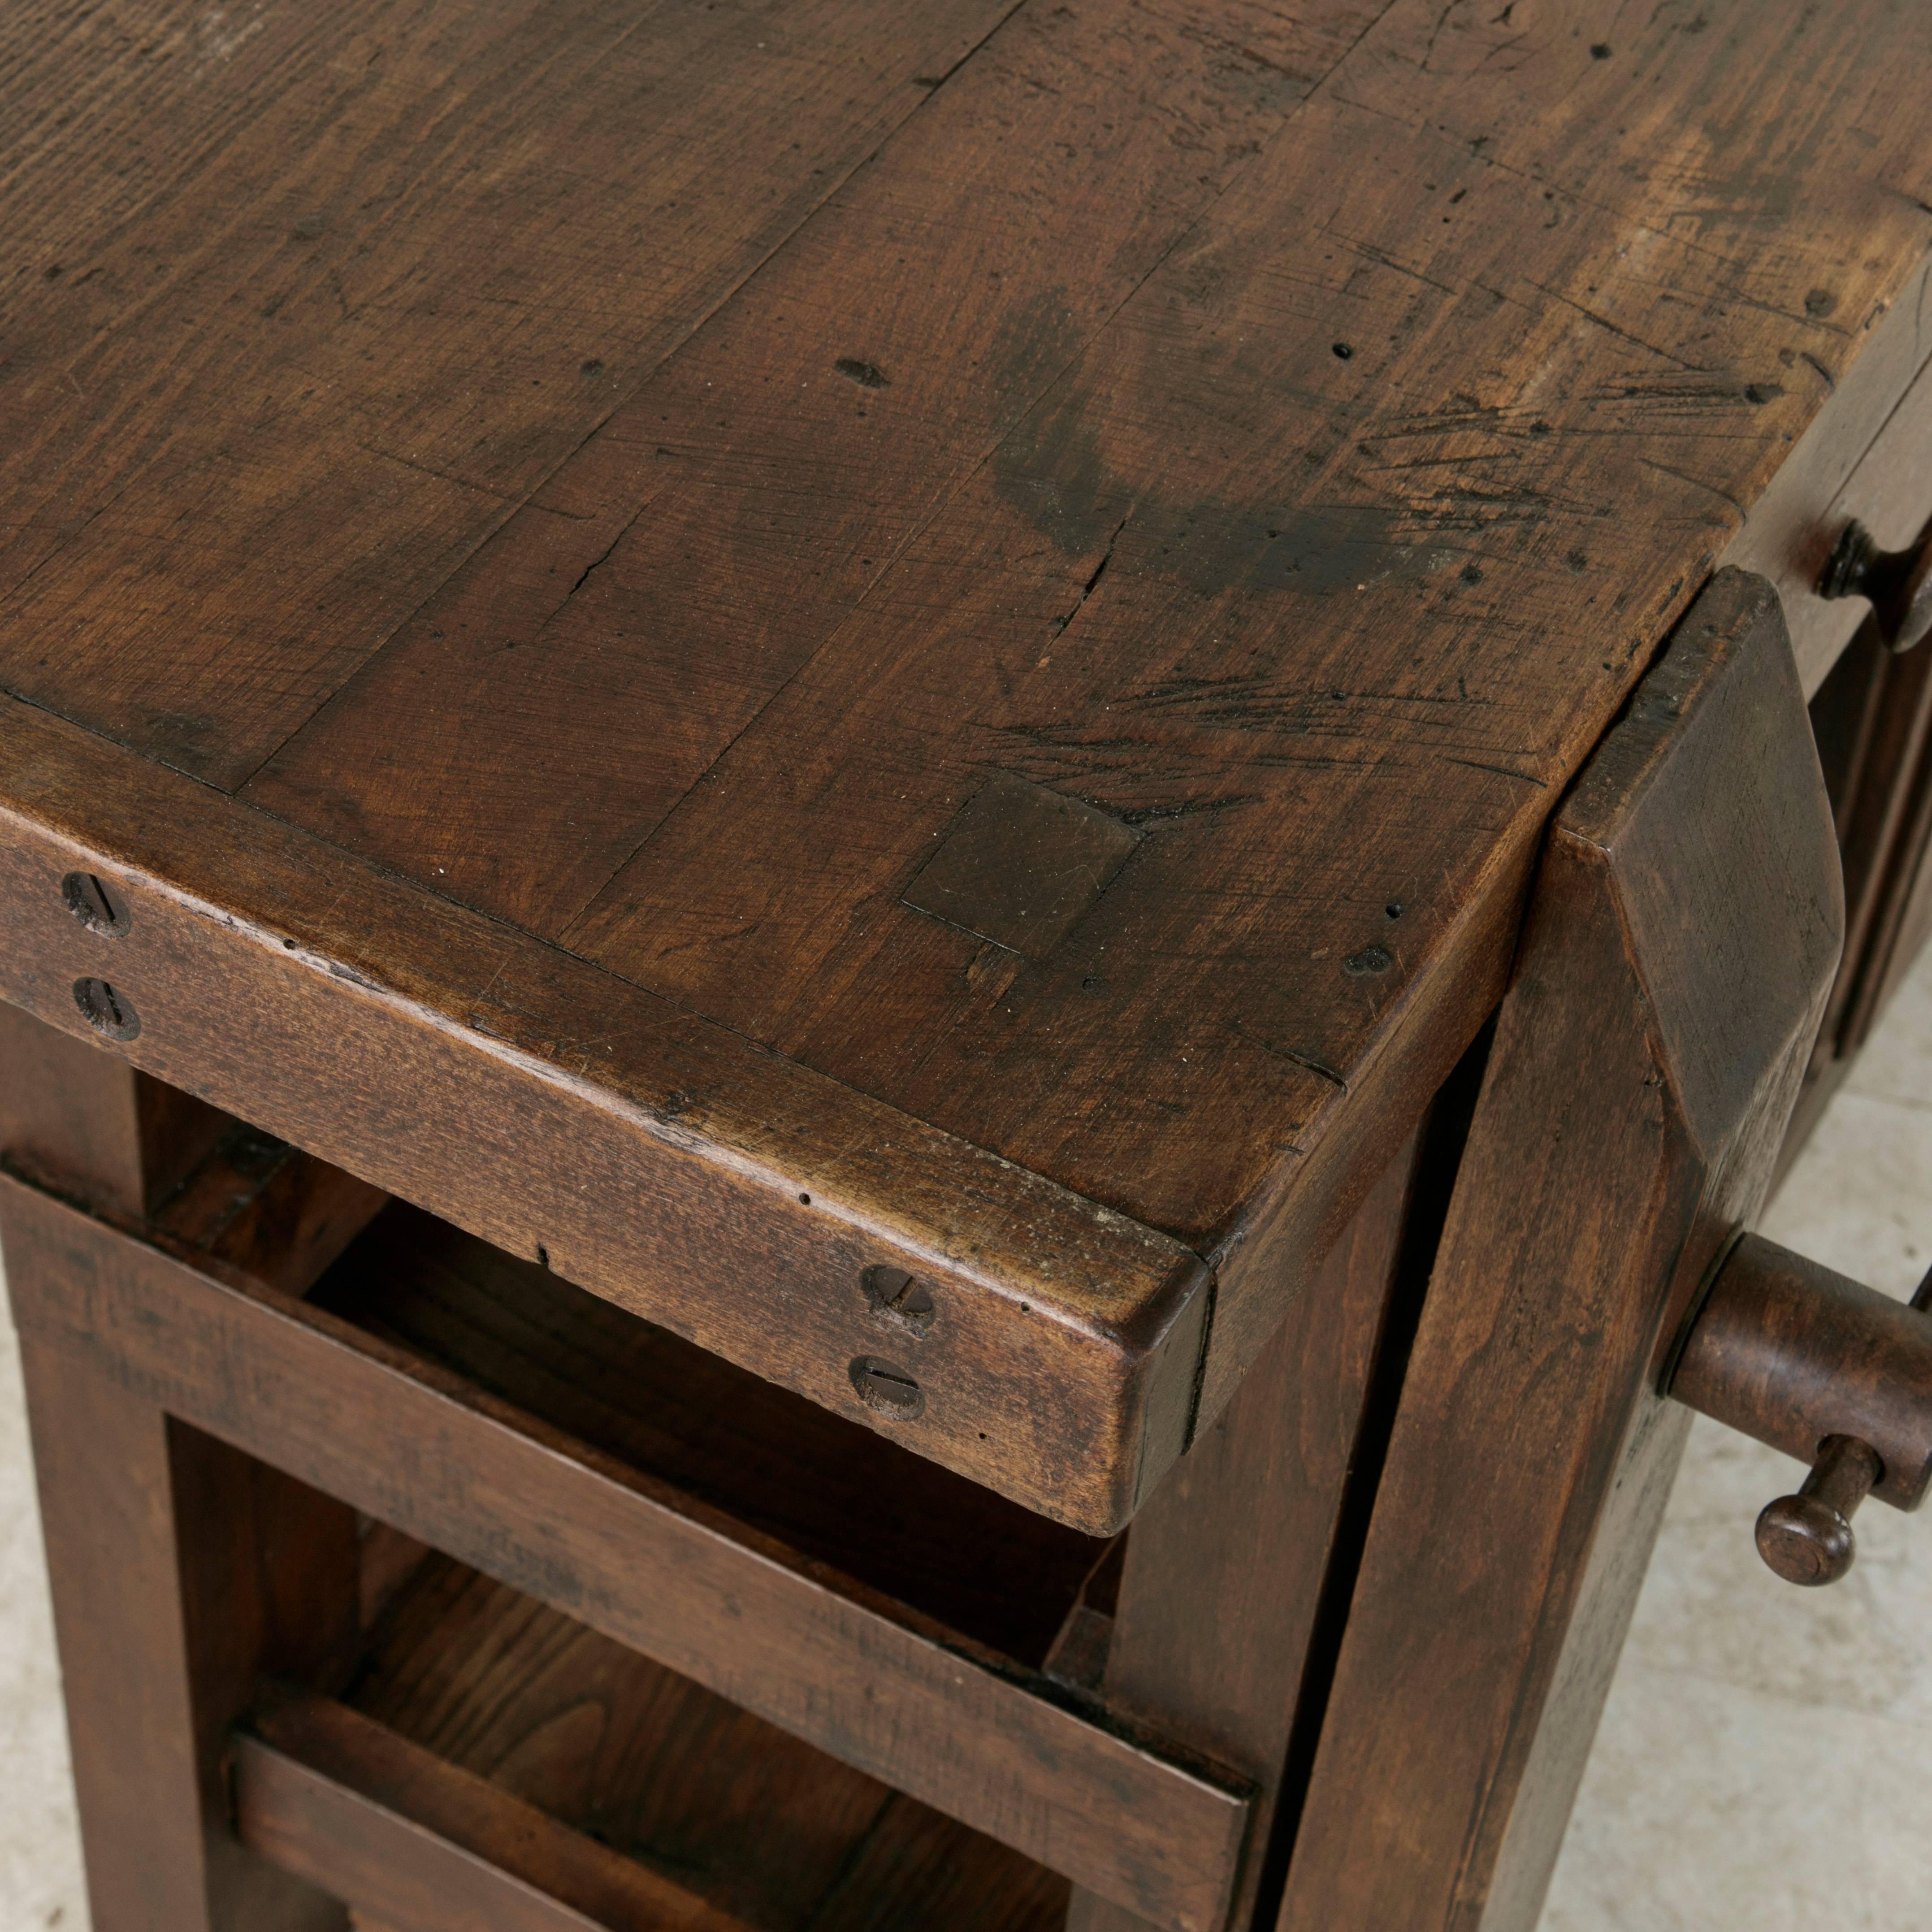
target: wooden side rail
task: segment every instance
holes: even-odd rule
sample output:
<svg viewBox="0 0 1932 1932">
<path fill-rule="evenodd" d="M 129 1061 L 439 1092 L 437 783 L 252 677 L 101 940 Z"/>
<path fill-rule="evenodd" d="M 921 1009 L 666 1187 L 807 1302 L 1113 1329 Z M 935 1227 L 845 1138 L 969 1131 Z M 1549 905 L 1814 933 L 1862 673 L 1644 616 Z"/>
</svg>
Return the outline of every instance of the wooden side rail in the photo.
<svg viewBox="0 0 1932 1932">
<path fill-rule="evenodd" d="M 1243 1848 L 1252 1798 L 1239 1780 L 1162 1746 L 1030 1672 L 636 1471 L 290 1294 L 194 1267 L 11 1176 L 0 1180 L 0 1221 L 22 1333 L 196 1426 L 545 1602 L 1172 1932 L 1210 1932 L 1223 1916 Z"/>
</svg>

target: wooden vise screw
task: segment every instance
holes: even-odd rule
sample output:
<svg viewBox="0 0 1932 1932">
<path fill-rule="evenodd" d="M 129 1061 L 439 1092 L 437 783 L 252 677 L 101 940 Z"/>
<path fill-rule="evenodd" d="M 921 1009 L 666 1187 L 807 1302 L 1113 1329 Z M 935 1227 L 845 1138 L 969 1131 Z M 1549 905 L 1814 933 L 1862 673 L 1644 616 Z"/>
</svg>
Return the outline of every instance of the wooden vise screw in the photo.
<svg viewBox="0 0 1932 1932">
<path fill-rule="evenodd" d="M 1753 1234 L 1737 1240 L 1719 1264 L 1678 1353 L 1667 1391 L 1682 1403 L 1814 1466 L 1798 1493 L 1772 1502 L 1757 1519 L 1756 1546 L 1770 1568 L 1792 1582 L 1813 1586 L 1836 1581 L 1850 1570 L 1856 1549 L 1850 1519 L 1868 1492 L 1907 1511 L 1918 1508 L 1932 1478 L 1932 1273 L 1908 1306 Z"/>
</svg>

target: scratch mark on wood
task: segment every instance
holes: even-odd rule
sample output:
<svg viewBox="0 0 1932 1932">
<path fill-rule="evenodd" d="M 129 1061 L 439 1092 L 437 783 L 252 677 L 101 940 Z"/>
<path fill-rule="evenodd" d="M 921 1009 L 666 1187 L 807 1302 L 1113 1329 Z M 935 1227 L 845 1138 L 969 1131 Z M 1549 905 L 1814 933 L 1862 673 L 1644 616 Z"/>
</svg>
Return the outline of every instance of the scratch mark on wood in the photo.
<svg viewBox="0 0 1932 1932">
<path fill-rule="evenodd" d="M 1460 757 L 1445 757 L 1444 762 L 1469 769 L 1479 770 L 1520 781 L 1542 789 L 1548 789 L 1548 782 L 1544 778 L 1503 766 Z"/>
<path fill-rule="evenodd" d="M 1531 284 L 1549 298 L 1573 310 L 1606 332 L 1690 373 L 1708 373 L 1700 367 L 1629 332 L 1560 291 L 1532 281 Z"/>
</svg>

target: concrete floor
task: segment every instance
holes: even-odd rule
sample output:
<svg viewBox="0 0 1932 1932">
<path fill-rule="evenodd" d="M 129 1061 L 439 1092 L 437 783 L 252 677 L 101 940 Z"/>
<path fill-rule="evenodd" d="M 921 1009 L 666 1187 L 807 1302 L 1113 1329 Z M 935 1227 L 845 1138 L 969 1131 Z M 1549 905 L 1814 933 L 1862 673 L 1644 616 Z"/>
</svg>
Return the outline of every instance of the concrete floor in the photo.
<svg viewBox="0 0 1932 1932">
<path fill-rule="evenodd" d="M 1542 1932 L 1921 1932 L 1932 1920 L 1932 1845 L 1923 1799 L 1932 1781 L 1932 1524 L 1873 1505 L 1860 1517 L 1860 1558 L 1845 1583 L 1814 1594 L 1778 1583 L 1756 1560 L 1750 1531 L 1762 1502 L 1796 1486 L 1798 1466 L 1699 1421 L 1569 1830 Z M 1853 1082 L 1840 1094 L 1763 1224 L 1771 1237 L 1905 1297 L 1932 1256 L 1932 956 L 1898 998 Z M 13 1336 L 0 1322 L 0 1932 L 85 1932 L 88 1922 Z"/>
</svg>

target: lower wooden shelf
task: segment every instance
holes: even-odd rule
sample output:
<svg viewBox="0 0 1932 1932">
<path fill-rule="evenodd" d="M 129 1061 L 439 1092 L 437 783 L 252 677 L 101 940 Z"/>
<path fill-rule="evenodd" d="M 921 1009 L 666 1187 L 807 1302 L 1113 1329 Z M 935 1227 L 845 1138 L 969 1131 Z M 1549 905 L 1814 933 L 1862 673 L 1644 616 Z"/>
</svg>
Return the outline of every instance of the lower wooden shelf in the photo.
<svg viewBox="0 0 1932 1932">
<path fill-rule="evenodd" d="M 1058 1932 L 1067 1910 L 1067 1882 L 1015 1852 L 904 1796 L 556 1612 L 456 1562 L 428 1555 L 379 1617 L 366 1657 L 340 1700 L 278 1687 L 233 1740 L 237 1820 L 245 1842 L 348 1900 L 365 1923 L 393 1932 Z"/>
<path fill-rule="evenodd" d="M 898 1861 L 1022 1913 L 1066 1880 L 1170 1932 L 1209 1932 L 1226 1916 L 1253 1811 L 1252 1786 L 1107 1706 L 1094 1691 L 1106 1652 L 1108 1548 L 991 1496 L 865 1428 L 752 1377 L 444 1224 L 237 1142 L 171 1217 L 118 1226 L 16 1176 L 0 1176 L 6 1248 L 35 1292 L 16 1299 L 16 1319 L 39 1345 L 386 1527 L 364 1542 L 364 1601 L 398 1592 L 350 1709 L 454 1772 L 483 1770 L 502 1804 L 528 1801 L 518 1762 L 592 1782 L 538 1797 L 538 1812 L 595 1844 L 601 1832 L 665 1871 L 742 1869 L 752 1895 L 704 1900 L 760 1925 L 836 1928 L 835 1885 L 892 1898 Z M 348 1783 L 332 1796 L 311 1766 L 308 1815 L 282 1807 L 288 1863 L 326 1851 L 286 1820 L 330 1815 L 346 1852 L 380 1828 L 420 1848 L 436 1828 Z M 450 1874 L 529 1893 L 503 1928 L 594 1926 L 455 1840 L 441 1846 Z M 266 1719 L 236 1760 L 257 1828 L 272 1814 L 260 1793 L 302 1781 Z M 547 1676 L 552 1650 L 579 1660 L 602 1688 L 564 1698 Z M 512 1703 L 524 1726 L 515 1747 L 476 1740 Z M 415 1574 L 412 1541 L 446 1553 Z M 988 1901 L 959 1922 L 1004 1925 Z M 774 1870 L 803 1889 L 760 1892 Z M 553 1726 L 555 1758 L 532 1741 Z M 344 1825 L 360 1802 L 368 1832 Z"/>
</svg>

